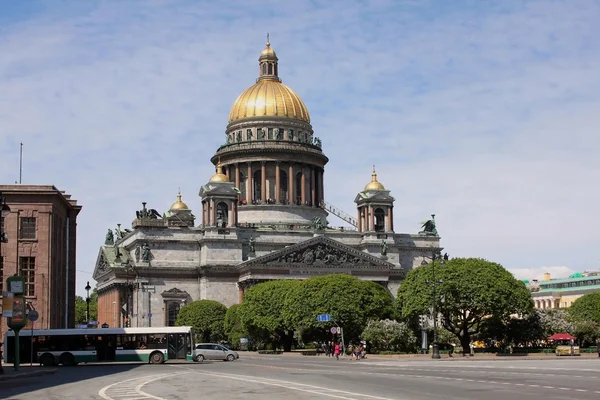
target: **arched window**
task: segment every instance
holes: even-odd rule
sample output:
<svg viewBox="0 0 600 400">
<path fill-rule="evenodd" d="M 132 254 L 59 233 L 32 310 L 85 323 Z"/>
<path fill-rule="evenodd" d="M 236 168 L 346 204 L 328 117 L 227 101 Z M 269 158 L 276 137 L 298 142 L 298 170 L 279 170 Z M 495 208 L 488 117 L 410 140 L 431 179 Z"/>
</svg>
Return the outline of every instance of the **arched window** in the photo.
<svg viewBox="0 0 600 400">
<path fill-rule="evenodd" d="M 216 223 L 218 227 L 223 227 L 227 226 L 228 222 L 228 207 L 226 203 L 222 202 L 221 202 L 217 204 L 216 209 Z"/>
<path fill-rule="evenodd" d="M 261 183 L 262 181 L 261 170 L 256 170 L 253 175 L 253 179 L 254 183 L 253 187 L 254 193 L 253 199 L 256 200 L 262 200 L 261 195 Z"/>
<path fill-rule="evenodd" d="M 262 75 L 266 75 L 267 71 L 267 68 L 266 63 L 263 63 L 262 66 Z"/>
<path fill-rule="evenodd" d="M 377 208 L 374 213 L 375 225 L 375 231 L 379 232 L 385 230 L 385 213 L 383 209 L 379 208 Z"/>
<path fill-rule="evenodd" d="M 296 175 L 295 182 L 295 194 L 296 204 L 301 204 L 301 199 L 302 201 L 301 194 L 302 174 L 302 172 L 298 172 Z"/>
<path fill-rule="evenodd" d="M 167 312 L 167 326 L 175 326 L 176 321 L 178 314 L 180 310 L 180 305 L 178 301 L 171 301 L 167 303 L 167 308 L 166 306 Z"/>
<path fill-rule="evenodd" d="M 273 64 L 269 63 L 268 70 L 269 75 L 272 75 L 273 73 Z"/>
<path fill-rule="evenodd" d="M 288 174 L 284 171 L 280 171 L 279 190 L 279 194 L 280 202 L 285 203 L 287 202 L 288 198 Z"/>
</svg>

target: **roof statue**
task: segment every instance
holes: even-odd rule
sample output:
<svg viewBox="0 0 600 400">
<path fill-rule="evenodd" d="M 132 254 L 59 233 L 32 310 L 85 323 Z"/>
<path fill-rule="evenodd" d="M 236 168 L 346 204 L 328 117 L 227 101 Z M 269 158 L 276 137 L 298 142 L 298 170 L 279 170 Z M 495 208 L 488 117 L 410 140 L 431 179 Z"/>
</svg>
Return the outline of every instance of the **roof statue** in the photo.
<svg viewBox="0 0 600 400">
<path fill-rule="evenodd" d="M 435 218 L 435 214 L 431 214 L 431 220 L 421 221 L 423 230 L 419 232 L 419 235 L 426 236 L 433 236 L 437 237 L 438 233 L 436 227 Z"/>
</svg>

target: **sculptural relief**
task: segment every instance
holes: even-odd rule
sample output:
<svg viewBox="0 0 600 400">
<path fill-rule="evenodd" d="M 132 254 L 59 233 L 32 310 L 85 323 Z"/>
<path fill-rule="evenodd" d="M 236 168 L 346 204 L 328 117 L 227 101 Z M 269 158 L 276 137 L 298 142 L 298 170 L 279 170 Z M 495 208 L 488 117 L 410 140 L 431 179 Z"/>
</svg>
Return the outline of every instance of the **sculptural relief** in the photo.
<svg viewBox="0 0 600 400">
<path fill-rule="evenodd" d="M 308 248 L 295 251 L 282 255 L 271 262 L 280 263 L 290 263 L 322 265 L 328 265 L 353 264 L 365 263 L 365 261 L 358 257 L 341 250 L 325 244 L 318 244 Z"/>
</svg>

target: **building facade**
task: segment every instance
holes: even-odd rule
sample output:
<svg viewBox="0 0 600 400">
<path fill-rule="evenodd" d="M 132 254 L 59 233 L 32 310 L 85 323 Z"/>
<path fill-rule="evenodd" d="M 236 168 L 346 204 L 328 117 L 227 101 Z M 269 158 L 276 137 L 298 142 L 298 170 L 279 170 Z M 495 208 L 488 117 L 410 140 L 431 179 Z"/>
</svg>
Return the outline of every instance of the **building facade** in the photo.
<svg viewBox="0 0 600 400">
<path fill-rule="evenodd" d="M 550 273 L 545 273 L 542 281 L 535 280 L 529 281 L 525 281 L 531 292 L 535 308 L 540 309 L 568 308 L 580 297 L 586 294 L 600 291 L 600 271 L 583 271 L 585 272 L 573 274 L 567 278 L 559 279 L 552 279 Z"/>
<path fill-rule="evenodd" d="M 25 294 L 27 303 L 38 311 L 40 317 L 35 323 L 35 328 L 46 329 L 73 327 L 75 311 L 76 245 L 77 217 L 82 208 L 71 196 L 53 186 L 25 185 L 0 185 L 0 191 L 10 209 L 10 214 L 1 220 L 2 230 L 7 236 L 7 243 L 1 243 L 0 274 L 0 296 L 5 289 L 6 278 L 16 274 L 23 276 L 25 280 Z M 2 319 L 2 330 L 6 331 L 6 320 Z"/>
<path fill-rule="evenodd" d="M 149 208 L 145 204 L 136 212 L 130 229 L 108 229 L 105 244 L 100 248 L 94 273 L 99 293 L 98 316 L 100 324 L 106 323 L 110 326 L 154 326 L 173 325 L 182 304 L 199 299 L 216 300 L 228 306 L 241 302 L 246 290 L 254 284 L 275 279 L 304 279 L 316 275 L 343 273 L 380 283 L 395 295 L 406 272 L 440 249 L 437 231 L 426 228 L 420 233 L 395 233 L 393 221 L 394 198 L 378 179 L 374 166 L 369 183 L 356 196 L 356 218 L 325 202 L 325 167 L 329 160 L 324 153 L 321 139 L 314 132 L 307 107 L 296 93 L 283 84 L 279 76 L 279 59 L 268 42 L 258 59 L 258 80 L 238 97 L 231 108 L 225 132 L 225 144 L 219 147 L 210 161 L 217 167 L 215 173 L 199 191 L 199 223 L 179 192 L 175 202 L 165 213 Z M 351 228 L 333 228 L 328 221 L 332 214 L 343 219 Z"/>
</svg>

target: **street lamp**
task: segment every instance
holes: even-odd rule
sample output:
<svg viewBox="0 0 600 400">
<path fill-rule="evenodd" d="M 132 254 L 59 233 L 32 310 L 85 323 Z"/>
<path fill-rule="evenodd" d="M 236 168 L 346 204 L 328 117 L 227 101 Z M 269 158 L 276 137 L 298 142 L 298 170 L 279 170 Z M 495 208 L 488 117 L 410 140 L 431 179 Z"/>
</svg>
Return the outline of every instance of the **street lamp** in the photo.
<svg viewBox="0 0 600 400">
<path fill-rule="evenodd" d="M 437 287 L 437 283 L 435 276 L 435 263 L 436 259 L 443 259 L 443 261 L 448 261 L 448 254 L 446 253 L 442 256 L 439 251 L 434 251 L 431 258 L 432 262 L 432 307 L 433 329 L 432 359 L 440 359 L 441 357 L 439 352 L 439 348 L 437 338 L 437 323 L 438 319 L 437 310 L 437 296 L 436 291 Z M 421 264 L 423 266 L 428 264 L 424 259 Z"/>
<path fill-rule="evenodd" d="M 87 294 L 86 295 L 86 322 L 89 327 L 90 319 L 90 299 L 89 292 L 91 288 L 91 287 L 88 280 L 86 287 L 85 288 Z"/>
<path fill-rule="evenodd" d="M 130 318 L 130 292 L 133 289 L 129 282 L 129 270 L 133 267 L 128 259 L 124 265 L 126 273 L 126 315 L 124 327 L 129 327 L 131 323 Z"/>
</svg>

